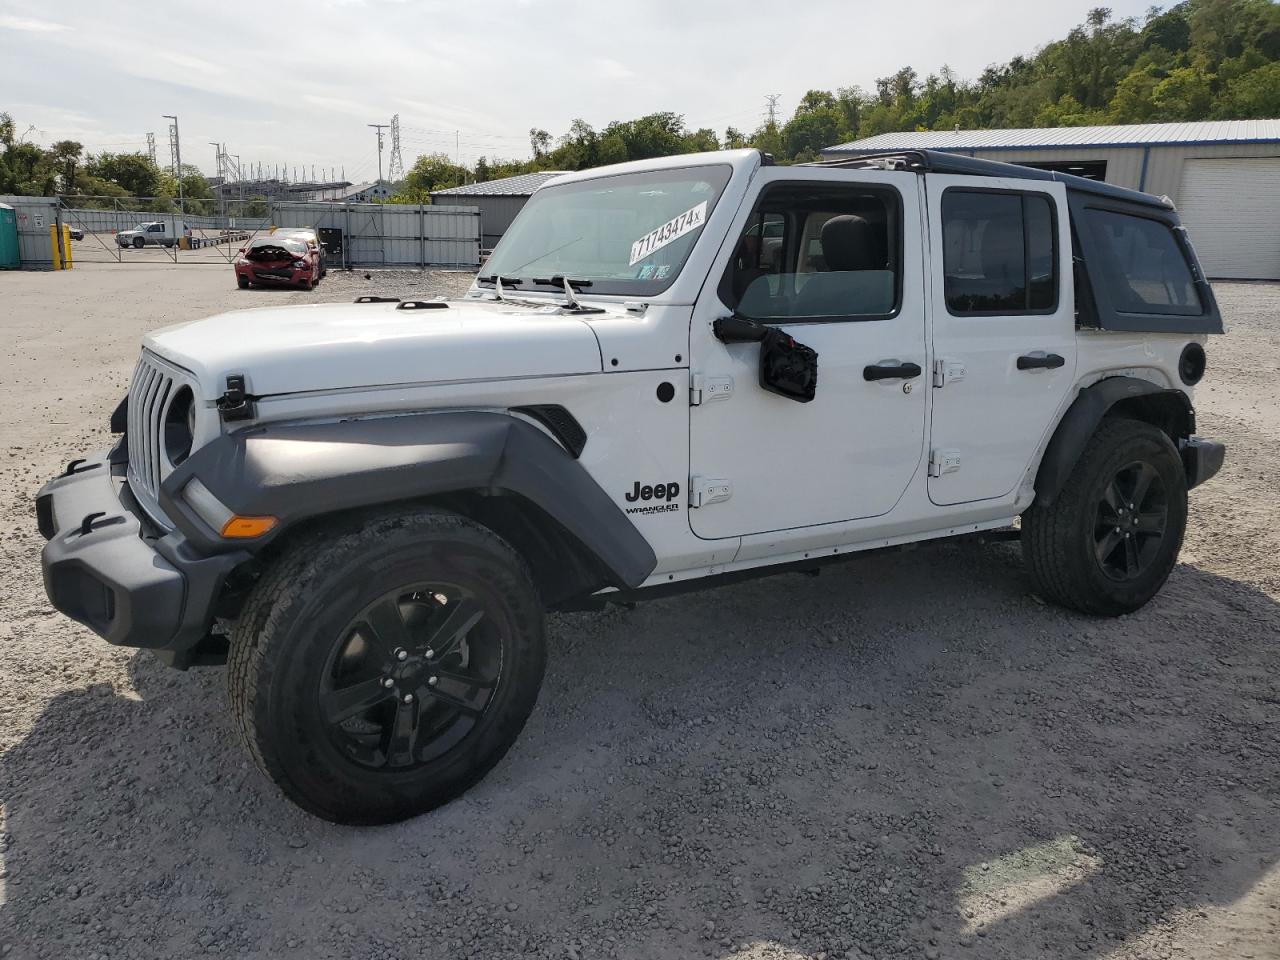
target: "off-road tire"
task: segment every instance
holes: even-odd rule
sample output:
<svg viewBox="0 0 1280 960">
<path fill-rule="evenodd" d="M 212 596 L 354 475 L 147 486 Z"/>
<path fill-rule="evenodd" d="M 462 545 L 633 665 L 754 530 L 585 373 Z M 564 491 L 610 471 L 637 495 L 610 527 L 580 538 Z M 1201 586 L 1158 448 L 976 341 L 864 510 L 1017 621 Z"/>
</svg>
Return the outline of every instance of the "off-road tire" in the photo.
<svg viewBox="0 0 1280 960">
<path fill-rule="evenodd" d="M 1151 424 L 1126 418 L 1106 418 L 1088 443 L 1056 499 L 1047 507 L 1035 502 L 1022 516 L 1022 551 L 1035 588 L 1044 599 L 1083 613 L 1118 617 L 1141 608 L 1161 589 L 1177 561 L 1187 521 L 1187 492 L 1185 471 L 1177 450 L 1167 434 Z M 1149 560 L 1131 580 L 1119 581 L 1108 575 L 1096 552 L 1100 500 L 1118 473 L 1133 463 L 1150 465 L 1163 485 L 1166 514 L 1164 532 L 1155 544 Z"/>
<path fill-rule="evenodd" d="M 543 609 L 524 561 L 503 539 L 470 519 L 444 510 L 359 514 L 301 537 L 272 565 L 255 586 L 232 633 L 227 676 L 233 722 L 256 765 L 298 805 L 323 819 L 346 824 L 388 823 L 419 815 L 453 799 L 482 778 L 503 756 L 519 734 L 535 704 L 543 673 L 545 654 Z M 463 741 L 421 767 L 370 769 L 341 752 L 322 714 L 319 690 L 328 663 L 351 619 L 386 591 L 443 577 L 475 589 L 501 645 L 502 670 L 487 706 Z"/>
</svg>

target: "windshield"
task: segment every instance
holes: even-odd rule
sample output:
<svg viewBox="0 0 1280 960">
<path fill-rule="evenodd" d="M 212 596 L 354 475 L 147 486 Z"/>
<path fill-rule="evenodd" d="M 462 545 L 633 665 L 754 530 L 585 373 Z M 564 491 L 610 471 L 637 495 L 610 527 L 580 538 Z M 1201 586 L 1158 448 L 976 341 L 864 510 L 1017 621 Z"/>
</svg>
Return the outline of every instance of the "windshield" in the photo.
<svg viewBox="0 0 1280 960">
<path fill-rule="evenodd" d="M 615 175 L 537 190 L 512 225 L 481 272 L 481 282 L 517 280 L 522 291 L 550 285 L 551 278 L 566 278 L 596 294 L 653 295 L 669 287 L 683 266 L 732 173 L 730 165 L 713 165 Z"/>
</svg>

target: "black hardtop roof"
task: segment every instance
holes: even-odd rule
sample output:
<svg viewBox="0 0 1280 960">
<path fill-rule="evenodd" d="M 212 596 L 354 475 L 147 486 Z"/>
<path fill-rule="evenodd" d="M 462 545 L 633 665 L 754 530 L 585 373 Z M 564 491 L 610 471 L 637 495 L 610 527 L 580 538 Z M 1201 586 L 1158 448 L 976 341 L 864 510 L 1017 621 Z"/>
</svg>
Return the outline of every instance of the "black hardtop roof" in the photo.
<svg viewBox="0 0 1280 960">
<path fill-rule="evenodd" d="M 888 163 L 896 163 L 900 168 L 922 173 L 934 173 L 1011 178 L 1062 182 L 1069 190 L 1169 210 L 1173 205 L 1167 200 L 1142 192 L 1069 174 L 935 150 L 922 149 L 904 151 L 872 152 L 835 160 L 814 162 L 805 166 L 853 168 L 881 167 Z"/>
</svg>

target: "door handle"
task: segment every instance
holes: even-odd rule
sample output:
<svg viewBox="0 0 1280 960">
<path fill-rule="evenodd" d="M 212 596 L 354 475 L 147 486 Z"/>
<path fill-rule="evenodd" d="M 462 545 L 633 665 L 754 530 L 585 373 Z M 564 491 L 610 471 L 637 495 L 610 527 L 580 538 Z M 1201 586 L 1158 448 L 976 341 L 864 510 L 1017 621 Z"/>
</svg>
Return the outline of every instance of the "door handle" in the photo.
<svg viewBox="0 0 1280 960">
<path fill-rule="evenodd" d="M 1024 355 L 1017 358 L 1016 366 L 1019 370 L 1042 369 L 1054 369 L 1062 367 L 1065 363 L 1065 359 L 1057 354 L 1050 353 L 1046 355 Z"/>
<path fill-rule="evenodd" d="M 922 369 L 918 364 L 908 362 L 893 364 L 877 364 L 865 366 L 863 371 L 864 381 L 877 381 L 887 379 L 910 379 L 920 376 Z"/>
</svg>

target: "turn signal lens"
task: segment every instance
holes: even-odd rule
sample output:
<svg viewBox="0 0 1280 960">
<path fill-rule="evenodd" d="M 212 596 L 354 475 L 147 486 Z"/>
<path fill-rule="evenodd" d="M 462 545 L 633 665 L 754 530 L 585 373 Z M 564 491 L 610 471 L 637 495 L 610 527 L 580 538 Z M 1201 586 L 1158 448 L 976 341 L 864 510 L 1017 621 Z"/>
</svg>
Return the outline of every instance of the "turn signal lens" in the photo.
<svg viewBox="0 0 1280 960">
<path fill-rule="evenodd" d="M 233 515 L 225 523 L 220 531 L 221 537 L 236 539 L 246 539 L 259 537 L 273 529 L 277 524 L 277 519 L 269 516 L 253 517 L 245 517 Z"/>
</svg>

